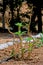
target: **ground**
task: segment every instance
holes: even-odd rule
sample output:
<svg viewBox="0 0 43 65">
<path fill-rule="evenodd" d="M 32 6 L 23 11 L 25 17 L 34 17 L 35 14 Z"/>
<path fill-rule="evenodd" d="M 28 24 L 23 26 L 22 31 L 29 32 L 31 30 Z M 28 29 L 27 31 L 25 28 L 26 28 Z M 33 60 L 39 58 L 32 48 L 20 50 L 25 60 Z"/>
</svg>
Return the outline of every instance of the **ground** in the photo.
<svg viewBox="0 0 43 65">
<path fill-rule="evenodd" d="M 0 33 L 0 43 L 2 43 L 6 42 L 11 41 L 13 37 L 12 36 L 11 34 L 7 33 Z"/>
<path fill-rule="evenodd" d="M 0 63 L 0 65 L 11 65 L 9 64 L 14 65 L 43 65 L 43 47 L 39 47 L 41 48 L 35 48 L 32 53 L 31 55 L 32 59 L 31 60 L 25 59 L 27 60 L 20 60 L 10 59 L 10 60 L 6 62 Z M 11 45 L 13 46 L 9 46 L 8 48 L 1 50 L 0 51 L 0 60 L 1 60 L 10 56 L 10 53 L 13 47 L 15 47 L 15 45 Z M 12 41 L 13 38 L 12 35 L 11 35 L 7 33 L 0 33 L 0 44 L 3 44 L 5 42 Z M 17 48 L 15 48 L 16 50 L 17 52 Z"/>
</svg>

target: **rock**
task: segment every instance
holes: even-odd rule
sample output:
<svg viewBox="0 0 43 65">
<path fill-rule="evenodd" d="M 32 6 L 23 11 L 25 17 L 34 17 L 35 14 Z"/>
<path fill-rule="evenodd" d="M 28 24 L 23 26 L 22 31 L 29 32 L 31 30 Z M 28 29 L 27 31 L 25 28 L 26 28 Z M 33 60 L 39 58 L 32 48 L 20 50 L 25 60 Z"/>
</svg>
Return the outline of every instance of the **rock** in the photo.
<svg viewBox="0 0 43 65">
<path fill-rule="evenodd" d="M 9 46 L 13 45 L 13 42 L 8 42 L 7 45 Z"/>
<path fill-rule="evenodd" d="M 3 49 L 8 47 L 9 46 L 5 43 L 6 44 L 0 44 L 0 49 Z"/>
</svg>

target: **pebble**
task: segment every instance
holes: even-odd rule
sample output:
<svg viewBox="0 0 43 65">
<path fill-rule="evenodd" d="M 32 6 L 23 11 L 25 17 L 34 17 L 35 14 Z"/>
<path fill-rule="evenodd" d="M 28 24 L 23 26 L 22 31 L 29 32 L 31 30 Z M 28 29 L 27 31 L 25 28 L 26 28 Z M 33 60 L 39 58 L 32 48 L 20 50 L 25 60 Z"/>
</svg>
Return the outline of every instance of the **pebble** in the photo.
<svg viewBox="0 0 43 65">
<path fill-rule="evenodd" d="M 9 46 L 5 43 L 6 44 L 0 44 L 0 49 L 3 49 L 8 47 Z"/>
<path fill-rule="evenodd" d="M 9 46 L 13 45 L 13 42 L 8 42 L 7 45 Z"/>
<path fill-rule="evenodd" d="M 36 35 L 32 35 L 33 38 L 41 38 L 39 37 L 43 36 L 43 34 L 41 33 L 40 33 Z"/>
</svg>

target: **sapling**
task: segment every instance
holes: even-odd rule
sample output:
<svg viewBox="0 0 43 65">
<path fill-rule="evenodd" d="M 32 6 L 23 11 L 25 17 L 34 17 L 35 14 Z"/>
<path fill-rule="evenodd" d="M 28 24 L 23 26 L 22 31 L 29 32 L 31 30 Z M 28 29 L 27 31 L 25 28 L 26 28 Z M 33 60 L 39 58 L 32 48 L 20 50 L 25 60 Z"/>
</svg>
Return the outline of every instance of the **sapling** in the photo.
<svg viewBox="0 0 43 65">
<path fill-rule="evenodd" d="M 21 29 L 22 25 L 23 27 L 22 23 L 18 23 L 14 25 L 18 26 L 18 32 L 15 32 L 15 34 L 19 36 L 20 40 L 20 44 L 22 48 L 22 38 L 23 40 L 22 35 L 25 34 L 26 31 L 22 32 Z"/>
<path fill-rule="evenodd" d="M 21 23 L 17 23 L 14 25 L 18 26 L 18 31 L 20 31 L 22 26 L 24 25 Z"/>
<path fill-rule="evenodd" d="M 18 26 L 18 32 L 15 32 L 15 34 L 19 36 L 20 40 L 20 44 L 21 48 L 20 49 L 22 57 L 23 59 L 24 55 L 24 50 L 25 50 L 22 46 L 22 39 L 23 41 L 22 35 L 25 34 L 26 31 L 22 32 L 21 29 L 22 25 L 23 27 L 22 23 L 17 23 L 16 26 Z"/>
<path fill-rule="evenodd" d="M 33 43 L 30 42 L 28 46 L 28 56 L 30 60 L 31 58 L 31 54 L 33 50 Z"/>
<path fill-rule="evenodd" d="M 22 41 L 21 32 L 21 27 L 23 26 L 22 23 L 17 23 L 14 25 L 18 26 L 18 32 L 14 33 L 17 34 L 19 36 L 21 41 Z"/>
<path fill-rule="evenodd" d="M 28 54 L 29 60 L 31 58 L 31 54 L 34 46 L 35 45 L 31 42 L 32 38 L 29 39 L 29 38 L 30 37 L 26 38 L 26 40 L 28 43 Z"/>
<path fill-rule="evenodd" d="M 21 45 L 20 51 L 21 53 L 20 54 L 23 59 L 24 55 L 25 48 L 22 47 L 23 43 L 22 45 L 22 39 L 20 39 L 20 47 Z"/>
<path fill-rule="evenodd" d="M 36 41 L 34 43 L 34 47 L 37 48 L 41 47 L 41 43 L 40 39 L 36 39 Z"/>
<path fill-rule="evenodd" d="M 35 41 L 33 43 L 35 48 L 39 48 L 39 47 L 43 46 L 43 36 L 40 37 L 42 38 L 35 38 Z"/>
<path fill-rule="evenodd" d="M 40 41 L 36 42 L 37 43 L 36 46 L 39 47 L 43 46 L 43 35 L 39 35 L 41 36 L 40 39 L 37 39 Z"/>
<path fill-rule="evenodd" d="M 24 58 L 24 56 L 25 48 L 22 47 L 20 51 L 21 51 L 21 57 Z"/>
</svg>

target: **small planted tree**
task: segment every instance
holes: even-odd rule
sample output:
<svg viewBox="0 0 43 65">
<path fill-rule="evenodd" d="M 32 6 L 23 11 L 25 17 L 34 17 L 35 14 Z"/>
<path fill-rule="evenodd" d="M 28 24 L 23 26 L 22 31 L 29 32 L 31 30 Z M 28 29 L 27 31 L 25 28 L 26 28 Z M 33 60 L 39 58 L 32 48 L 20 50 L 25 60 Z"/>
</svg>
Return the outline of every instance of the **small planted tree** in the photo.
<svg viewBox="0 0 43 65">
<path fill-rule="evenodd" d="M 43 35 L 41 33 L 40 36 L 39 43 L 35 44 L 38 46 L 36 47 L 40 47 L 43 46 Z"/>
<path fill-rule="evenodd" d="M 33 43 L 29 43 L 28 48 L 28 58 L 31 59 L 31 54 L 33 50 Z"/>
<path fill-rule="evenodd" d="M 28 38 L 30 37 L 26 38 L 26 40 L 28 43 L 28 58 L 31 59 L 31 54 L 34 47 L 34 44 L 31 42 L 32 38 Z"/>
<path fill-rule="evenodd" d="M 15 32 L 15 34 L 19 36 L 20 40 L 20 44 L 22 47 L 22 39 L 23 41 L 22 35 L 25 34 L 26 31 L 22 32 L 21 29 L 22 25 L 23 27 L 22 23 L 17 23 L 16 26 L 18 26 L 18 32 Z"/>
<path fill-rule="evenodd" d="M 21 57 L 24 59 L 25 48 L 22 47 L 20 51 L 21 51 Z"/>
<path fill-rule="evenodd" d="M 16 26 L 18 26 L 18 32 L 15 32 L 15 34 L 19 36 L 20 40 L 20 46 L 21 48 L 20 49 L 22 57 L 23 59 L 24 55 L 24 51 L 26 49 L 22 47 L 22 39 L 23 41 L 22 35 L 25 34 L 26 31 L 22 32 L 21 29 L 22 25 L 23 27 L 22 23 L 17 23 Z"/>
</svg>

